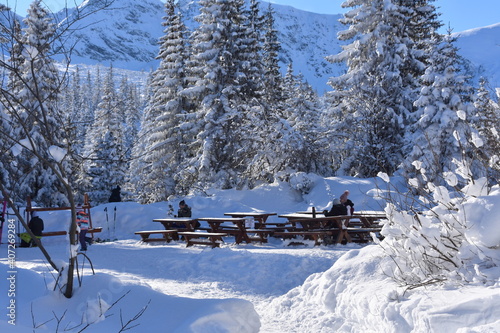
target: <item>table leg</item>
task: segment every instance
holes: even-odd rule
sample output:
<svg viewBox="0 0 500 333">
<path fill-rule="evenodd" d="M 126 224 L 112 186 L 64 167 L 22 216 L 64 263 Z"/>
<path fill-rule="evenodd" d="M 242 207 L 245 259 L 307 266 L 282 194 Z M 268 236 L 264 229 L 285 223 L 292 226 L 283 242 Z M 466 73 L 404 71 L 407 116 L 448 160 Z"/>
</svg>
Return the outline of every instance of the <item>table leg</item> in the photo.
<svg viewBox="0 0 500 333">
<path fill-rule="evenodd" d="M 244 241 L 248 244 L 251 243 L 251 240 L 246 231 L 245 224 L 244 222 L 237 222 L 234 224 L 236 224 L 239 230 L 239 242 L 237 242 L 238 244 Z"/>
</svg>

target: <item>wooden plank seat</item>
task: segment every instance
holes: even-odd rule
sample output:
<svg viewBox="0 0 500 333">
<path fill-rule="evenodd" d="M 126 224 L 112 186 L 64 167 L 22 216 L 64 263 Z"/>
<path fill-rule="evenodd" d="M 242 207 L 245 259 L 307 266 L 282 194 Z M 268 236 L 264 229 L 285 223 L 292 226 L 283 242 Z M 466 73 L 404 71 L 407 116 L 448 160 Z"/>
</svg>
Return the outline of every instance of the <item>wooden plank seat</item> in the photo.
<svg viewBox="0 0 500 333">
<path fill-rule="evenodd" d="M 96 228 L 92 228 L 88 229 L 87 233 L 96 233 L 101 232 L 103 228 L 101 227 L 94 227 Z"/>
<path fill-rule="evenodd" d="M 291 228 L 296 229 L 289 223 L 291 222 L 267 222 L 265 223 L 256 223 L 256 227 L 259 229 L 274 231 L 283 231 L 288 230 Z"/>
<path fill-rule="evenodd" d="M 261 242 L 262 243 L 267 243 L 268 241 L 268 237 L 273 234 L 276 230 L 266 229 L 247 229 L 246 231 L 251 241 Z"/>
<path fill-rule="evenodd" d="M 147 231 L 138 231 L 134 233 L 141 236 L 141 241 L 144 242 L 157 242 L 162 241 L 169 242 L 177 236 L 177 230 L 151 230 Z M 159 234 L 163 236 L 164 237 L 158 238 L 149 238 L 151 237 L 149 236 L 154 234 Z"/>
<path fill-rule="evenodd" d="M 373 232 L 376 233 L 380 232 L 382 228 L 380 227 L 362 228 L 349 227 L 346 231 L 350 236 L 353 242 L 364 243 L 368 242 L 372 240 L 370 235 L 369 234 Z"/>
<path fill-rule="evenodd" d="M 203 232 L 178 232 L 178 236 L 183 236 L 187 244 L 187 247 L 194 245 L 209 245 L 213 248 L 220 247 L 220 244 L 224 242 L 222 238 L 227 236 L 229 234 L 225 233 Z"/>
<path fill-rule="evenodd" d="M 215 228 L 215 227 L 213 224 L 209 231 L 211 233 L 225 233 L 227 237 L 228 236 L 231 236 L 235 238 L 236 242 L 238 244 L 243 241 L 241 239 L 241 231 L 239 227 L 238 226 L 234 226 L 220 225 L 219 226 Z"/>
<path fill-rule="evenodd" d="M 326 236 L 331 236 L 334 231 L 330 230 L 304 231 L 306 230 L 298 231 L 278 231 L 273 233 L 273 236 L 284 239 L 294 239 L 298 236 L 301 236 L 305 239 L 303 240 L 310 239 L 314 240 L 316 246 L 320 245 Z M 301 242 L 294 242 L 289 245 L 300 244 L 304 244 Z"/>
<path fill-rule="evenodd" d="M 61 231 L 56 231 L 42 232 L 42 237 L 56 236 L 63 235 L 67 235 L 68 233 L 67 231 L 63 230 Z M 98 227 L 94 228 L 88 229 L 87 233 L 95 233 L 100 232 L 102 231 L 102 227 Z"/>
<path fill-rule="evenodd" d="M 49 232 L 42 232 L 42 237 L 54 236 L 63 235 L 67 235 L 67 231 L 51 231 Z"/>
<path fill-rule="evenodd" d="M 253 242 L 267 243 L 267 237 L 274 232 L 272 230 L 254 229 L 245 229 L 243 236 L 242 231 L 238 226 L 221 226 L 219 229 L 220 232 L 227 233 L 228 236 L 235 236 L 235 243 L 239 244 L 244 241 L 248 243 Z"/>
</svg>

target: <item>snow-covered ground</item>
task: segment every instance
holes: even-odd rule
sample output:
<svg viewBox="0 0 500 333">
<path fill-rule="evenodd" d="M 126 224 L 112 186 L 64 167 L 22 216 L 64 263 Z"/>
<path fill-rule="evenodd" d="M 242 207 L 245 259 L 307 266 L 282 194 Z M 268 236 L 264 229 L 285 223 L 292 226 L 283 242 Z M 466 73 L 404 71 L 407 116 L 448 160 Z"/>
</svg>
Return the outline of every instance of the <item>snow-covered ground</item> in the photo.
<svg viewBox="0 0 500 333">
<path fill-rule="evenodd" d="M 78 256 L 80 268 L 83 272 L 81 288 L 77 285 L 73 298 L 67 299 L 54 289 L 54 274 L 37 248 L 16 248 L 15 253 L 15 267 L 8 267 L 5 229 L 1 246 L 0 270 L 3 281 L 0 285 L 1 309 L 0 332 L 78 332 L 88 323 L 95 322 L 83 332 L 119 332 L 122 327 L 133 327 L 129 332 L 396 332 L 500 332 L 500 289 L 497 285 L 486 287 L 476 285 L 444 288 L 435 286 L 406 291 L 397 287 L 384 271 L 390 265 L 380 246 L 355 244 L 323 246 L 287 246 L 287 242 L 271 238 L 268 244 L 233 244 L 230 239 L 220 248 L 213 249 L 200 246 L 186 248 L 183 242 L 143 244 L 133 232 L 139 230 L 162 229 L 152 219 L 166 216 L 169 202 L 141 205 L 131 202 L 104 204 L 91 209 L 93 225 L 105 228 L 99 237 L 118 240 L 93 244 L 87 252 L 95 271 L 93 276 L 88 259 Z M 222 216 L 223 212 L 258 210 L 285 213 L 308 209 L 312 206 L 319 210 L 330 207 L 332 200 L 348 188 L 357 210 L 381 210 L 385 203 L 373 197 L 382 182 L 372 179 L 314 177 L 310 194 L 301 194 L 284 183 L 264 186 L 250 191 L 217 191 L 206 197 L 186 197 L 195 217 Z M 56 262 L 66 263 L 69 249 L 64 236 L 43 238 L 43 243 Z M 46 232 L 67 229 L 69 212 L 41 212 Z M 15 326 L 8 323 L 11 313 L 15 314 Z M 500 195 L 495 195 L 495 207 L 500 205 Z M 105 316 L 99 316 L 102 310 L 111 306 Z M 176 207 L 179 200 L 170 202 Z M 137 314 L 138 319 L 128 323 Z M 15 307 L 9 306 L 14 299 Z"/>
</svg>

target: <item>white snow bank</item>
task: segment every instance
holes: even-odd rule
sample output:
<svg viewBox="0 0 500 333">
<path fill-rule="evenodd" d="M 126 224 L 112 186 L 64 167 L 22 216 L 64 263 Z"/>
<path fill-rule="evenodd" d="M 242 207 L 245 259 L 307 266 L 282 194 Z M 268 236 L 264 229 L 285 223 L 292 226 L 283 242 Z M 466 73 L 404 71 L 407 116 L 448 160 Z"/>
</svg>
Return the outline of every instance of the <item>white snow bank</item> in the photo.
<svg viewBox="0 0 500 333">
<path fill-rule="evenodd" d="M 474 243 L 491 248 L 496 248 L 500 247 L 500 232 L 498 232 L 500 224 L 500 190 L 497 186 L 489 195 L 471 199 L 464 205 L 464 213 L 468 221 L 469 221 L 470 229 L 466 231 L 466 236 Z"/>
<path fill-rule="evenodd" d="M 384 256 L 383 249 L 375 244 L 359 250 L 353 250 L 341 258 L 326 272 L 312 275 L 303 285 L 272 301 L 266 309 L 267 317 L 277 316 L 279 322 L 289 322 L 289 326 L 283 331 L 294 332 L 380 332 L 391 333 L 414 332 L 495 332 L 500 328 L 500 288 L 487 288 L 475 286 L 465 286 L 459 289 L 445 289 L 435 286 L 407 291 L 397 287 L 394 282 L 383 272 L 391 269 L 392 263 L 390 259 Z"/>
</svg>

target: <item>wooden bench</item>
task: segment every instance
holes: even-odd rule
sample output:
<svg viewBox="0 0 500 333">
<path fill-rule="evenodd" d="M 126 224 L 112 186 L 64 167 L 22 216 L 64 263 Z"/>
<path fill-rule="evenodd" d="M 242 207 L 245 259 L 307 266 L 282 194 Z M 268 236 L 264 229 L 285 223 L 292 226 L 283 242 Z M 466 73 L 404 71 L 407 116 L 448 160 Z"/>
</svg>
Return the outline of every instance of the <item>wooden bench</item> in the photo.
<svg viewBox="0 0 500 333">
<path fill-rule="evenodd" d="M 94 227 L 96 228 L 92 228 L 88 229 L 87 233 L 96 233 L 101 232 L 103 228 L 101 227 Z"/>
<path fill-rule="evenodd" d="M 197 244 L 198 245 L 209 245 L 213 248 L 220 247 L 220 245 L 223 241 L 222 237 L 227 236 L 227 233 L 200 232 L 178 232 L 178 236 L 183 236 L 187 244 L 187 247 Z"/>
<path fill-rule="evenodd" d="M 353 242 L 364 243 L 371 241 L 371 236 L 370 238 L 369 233 L 376 232 L 380 232 L 382 228 L 381 227 L 363 228 L 364 227 L 359 228 L 355 228 L 349 227 L 351 228 L 347 228 L 347 233 L 352 236 L 351 237 L 353 241 Z"/>
<path fill-rule="evenodd" d="M 157 242 L 161 241 L 170 242 L 173 238 L 177 237 L 177 230 L 152 230 L 148 231 L 139 231 L 134 233 L 141 236 L 141 241 L 144 242 Z M 162 238 L 149 238 L 149 236 L 154 234 L 159 234 L 163 236 Z"/>
<path fill-rule="evenodd" d="M 62 230 L 64 231 L 56 231 L 42 232 L 42 237 L 56 236 L 63 235 L 67 235 L 68 233 L 69 232 Z M 94 228 L 88 229 L 87 233 L 95 233 L 100 232 L 102 231 L 102 227 L 98 227 Z"/>
<path fill-rule="evenodd" d="M 265 229 L 247 229 L 246 232 L 250 240 L 262 243 L 266 243 L 269 242 L 267 238 L 275 232 L 275 230 Z"/>
<path fill-rule="evenodd" d="M 67 235 L 67 231 L 53 231 L 51 232 L 42 232 L 42 237 L 54 236 L 63 235 Z"/>
<path fill-rule="evenodd" d="M 331 236 L 333 233 L 333 231 L 325 230 L 319 231 L 282 231 L 274 232 L 272 236 L 286 239 L 290 239 L 295 238 L 298 236 L 303 236 L 304 240 L 311 237 L 314 241 L 316 246 L 320 245 L 323 240 L 327 236 Z M 303 244 L 302 242 L 293 242 L 288 245 Z"/>
</svg>

